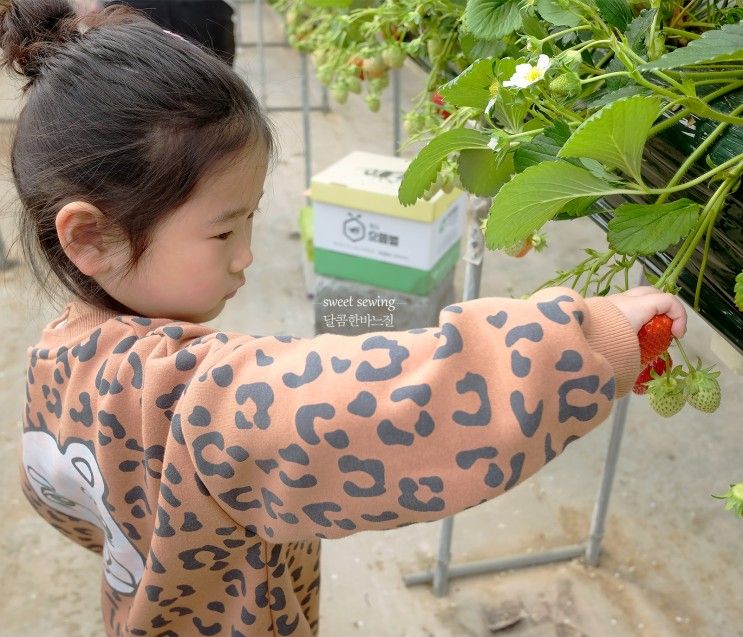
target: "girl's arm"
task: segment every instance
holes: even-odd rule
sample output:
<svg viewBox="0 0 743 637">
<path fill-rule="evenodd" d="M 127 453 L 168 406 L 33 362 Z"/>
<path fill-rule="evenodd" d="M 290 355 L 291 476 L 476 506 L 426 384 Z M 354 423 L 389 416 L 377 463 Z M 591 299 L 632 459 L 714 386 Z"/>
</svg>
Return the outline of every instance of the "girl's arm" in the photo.
<svg viewBox="0 0 743 637">
<path fill-rule="evenodd" d="M 148 357 L 144 376 L 173 391 L 158 399 L 171 410 L 170 453 L 189 455 L 200 485 L 232 519 L 270 541 L 279 542 L 316 537 L 337 538 L 357 531 L 388 528 L 446 517 L 494 497 L 517 485 L 607 418 L 615 399 L 628 393 L 640 368 L 637 334 L 623 314 L 606 298 L 584 299 L 569 287 L 554 287 L 539 291 L 529 299 L 485 298 L 454 304 L 442 310 L 438 327 L 394 332 L 379 332 L 350 337 L 326 334 L 310 339 L 287 337 L 254 337 L 231 333 L 167 343 L 167 351 Z"/>
</svg>

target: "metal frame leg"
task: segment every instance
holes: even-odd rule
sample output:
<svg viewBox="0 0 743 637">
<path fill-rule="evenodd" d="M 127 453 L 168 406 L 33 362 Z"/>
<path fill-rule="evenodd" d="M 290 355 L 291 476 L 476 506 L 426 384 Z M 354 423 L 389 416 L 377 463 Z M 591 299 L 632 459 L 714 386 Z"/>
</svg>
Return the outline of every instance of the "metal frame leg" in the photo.
<svg viewBox="0 0 743 637">
<path fill-rule="evenodd" d="M 395 157 L 400 157 L 401 135 L 401 86 L 400 69 L 395 69 L 392 73 L 393 107 L 393 153 Z"/>
<path fill-rule="evenodd" d="M 262 0 L 254 0 L 255 4 L 255 14 L 257 34 L 256 41 L 257 53 L 259 68 L 259 101 L 261 105 L 265 107 L 267 98 L 266 91 L 266 74 L 264 46 L 263 4 Z"/>
<path fill-rule="evenodd" d="M 303 122 L 304 139 L 305 143 L 304 147 L 305 169 L 305 183 L 306 189 L 310 187 L 312 173 L 311 146 L 311 131 L 309 82 L 308 59 L 307 54 L 301 54 L 302 72 L 302 100 Z M 309 197 L 306 202 L 309 204 Z"/>
<path fill-rule="evenodd" d="M 448 593 L 448 581 L 453 578 L 495 572 L 568 560 L 583 556 L 589 565 L 597 566 L 607 513 L 631 396 L 631 392 L 615 403 L 612 428 L 602 479 L 594 508 L 588 541 L 582 544 L 565 546 L 538 553 L 450 566 L 450 549 L 452 537 L 453 518 L 446 518 L 443 522 L 438 555 L 434 572 L 422 572 L 406 576 L 403 583 L 408 586 L 432 582 L 434 595 L 442 596 Z M 481 273 L 482 254 L 477 255 L 477 242 L 472 239 L 472 228 L 470 228 L 471 238 L 465 258 L 468 264 L 465 274 L 465 287 L 464 300 L 477 297 Z M 482 243 L 479 224 L 474 229 Z M 647 283 L 643 273 L 640 279 L 640 285 Z"/>
</svg>

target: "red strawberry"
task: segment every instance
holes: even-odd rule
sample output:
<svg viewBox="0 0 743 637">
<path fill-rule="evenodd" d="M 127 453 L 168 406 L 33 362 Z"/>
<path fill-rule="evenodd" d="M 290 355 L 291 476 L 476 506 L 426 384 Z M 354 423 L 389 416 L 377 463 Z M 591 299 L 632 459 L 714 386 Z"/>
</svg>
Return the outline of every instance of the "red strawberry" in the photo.
<svg viewBox="0 0 743 637">
<path fill-rule="evenodd" d="M 663 374 L 666 369 L 673 367 L 673 362 L 670 356 L 666 352 L 665 356 L 660 356 L 650 364 L 638 375 L 633 388 L 633 393 L 640 395 L 644 395 L 647 390 L 646 384 L 653 379 L 650 371 L 655 371 L 658 376 Z"/>
<path fill-rule="evenodd" d="M 638 332 L 638 336 L 641 352 L 641 362 L 644 366 L 653 361 L 660 355 L 667 350 L 671 343 L 673 337 L 671 332 L 672 322 L 671 318 L 665 315 L 657 315 L 643 326 Z"/>
<path fill-rule="evenodd" d="M 502 251 L 509 256 L 520 258 L 524 256 L 533 248 L 538 251 L 542 250 L 547 246 L 546 237 L 543 233 L 538 232 L 534 232 L 523 239 L 503 248 Z"/>
<path fill-rule="evenodd" d="M 357 77 L 361 80 L 365 80 L 365 74 L 362 67 L 363 67 L 364 60 L 359 56 L 352 57 L 349 62 L 349 64 L 356 67 L 356 73 Z"/>
<path fill-rule="evenodd" d="M 437 90 L 431 97 L 432 102 L 437 105 L 440 114 L 443 119 L 446 119 L 452 114 L 448 111 L 447 111 L 442 108 L 444 104 L 444 100 L 440 93 Z"/>
</svg>

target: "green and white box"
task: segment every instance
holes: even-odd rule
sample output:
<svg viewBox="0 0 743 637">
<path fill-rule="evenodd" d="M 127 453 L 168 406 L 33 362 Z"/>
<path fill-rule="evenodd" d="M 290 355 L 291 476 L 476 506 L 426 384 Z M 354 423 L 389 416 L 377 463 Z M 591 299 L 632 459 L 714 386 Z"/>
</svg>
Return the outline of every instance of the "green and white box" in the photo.
<svg viewBox="0 0 743 637">
<path fill-rule="evenodd" d="M 397 197 L 400 182 L 409 162 L 405 159 L 356 151 L 314 177 L 311 184 L 311 196 L 313 200 L 313 238 L 316 273 L 423 295 L 435 287 L 457 263 L 463 233 L 467 201 L 467 195 L 459 191 L 448 193 L 439 192 L 430 201 L 420 200 L 410 207 L 401 206 Z"/>
</svg>

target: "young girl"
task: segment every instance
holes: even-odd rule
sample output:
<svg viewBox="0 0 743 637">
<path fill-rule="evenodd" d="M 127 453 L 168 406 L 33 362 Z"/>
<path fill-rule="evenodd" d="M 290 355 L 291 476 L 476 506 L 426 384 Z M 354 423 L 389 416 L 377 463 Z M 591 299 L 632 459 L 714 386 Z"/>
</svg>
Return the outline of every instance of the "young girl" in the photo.
<svg viewBox="0 0 743 637">
<path fill-rule="evenodd" d="M 311 339 L 218 332 L 202 324 L 216 317 L 244 280 L 250 263 L 252 222 L 272 155 L 272 130 L 249 88 L 228 66 L 197 46 L 164 31 L 125 6 L 111 6 L 80 21 L 65 0 L 1 0 L 0 35 L 6 63 L 29 79 L 12 151 L 12 171 L 22 205 L 21 236 L 25 257 L 42 284 L 49 269 L 72 299 L 30 349 L 20 475 L 26 496 L 39 513 L 66 536 L 103 556 L 102 604 L 107 635 L 307 636 L 317 634 L 320 539 L 444 518 L 500 495 L 534 473 L 608 416 L 614 400 L 627 394 L 640 370 L 637 330 L 657 313 L 670 315 L 676 337 L 685 333 L 685 310 L 674 297 L 646 286 L 606 297 L 584 299 L 568 287 L 544 289 L 527 300 L 485 297 L 444 307 L 437 327 L 347 337 L 327 334 Z"/>
</svg>

